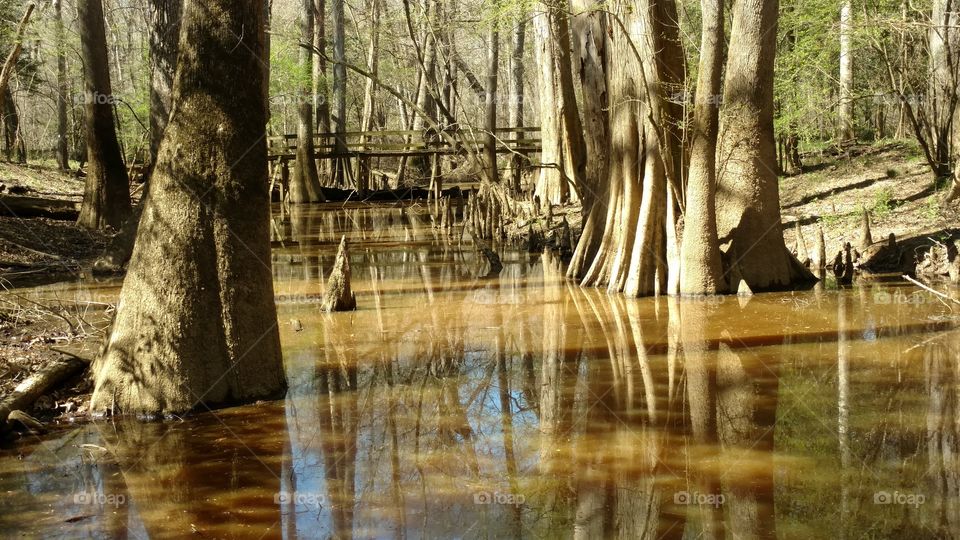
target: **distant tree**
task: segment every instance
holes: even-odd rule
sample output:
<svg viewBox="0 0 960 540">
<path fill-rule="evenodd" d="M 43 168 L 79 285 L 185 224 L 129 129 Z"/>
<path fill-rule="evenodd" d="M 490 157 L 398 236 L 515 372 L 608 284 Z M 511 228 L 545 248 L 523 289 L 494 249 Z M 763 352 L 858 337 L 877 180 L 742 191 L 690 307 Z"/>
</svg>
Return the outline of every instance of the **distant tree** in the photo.
<svg viewBox="0 0 960 540">
<path fill-rule="evenodd" d="M 161 144 L 135 248 L 121 293 L 112 329 L 93 368 L 95 384 L 90 409 L 96 413 L 157 414 L 181 413 L 198 407 L 250 401 L 277 395 L 287 387 L 282 363 L 270 264 L 269 213 L 263 84 L 263 2 L 207 1 L 185 3 L 171 117 Z"/>
<path fill-rule="evenodd" d="M 84 92 L 87 159 L 86 182 L 82 206 L 78 222 L 81 226 L 92 229 L 111 227 L 119 229 L 131 212 L 128 176 L 117 136 L 113 105 L 115 101 L 111 86 L 102 2 L 98 0 L 79 0 L 77 5 L 84 73 L 85 93 Z"/>
<path fill-rule="evenodd" d="M 58 167 L 63 171 L 69 170 L 69 152 L 68 135 L 69 127 L 68 123 L 67 104 L 69 89 L 67 77 L 66 47 L 62 9 L 62 0 L 54 0 L 53 4 L 55 20 L 55 40 L 57 51 L 57 148 L 56 152 Z"/>
<path fill-rule="evenodd" d="M 300 41 L 299 45 L 298 114 L 297 147 L 294 174 L 290 181 L 290 202 L 295 204 L 319 202 L 324 200 L 320 185 L 315 156 L 313 117 L 314 113 L 312 96 L 313 80 L 314 4 L 313 0 L 301 0 L 300 5 Z"/>
</svg>

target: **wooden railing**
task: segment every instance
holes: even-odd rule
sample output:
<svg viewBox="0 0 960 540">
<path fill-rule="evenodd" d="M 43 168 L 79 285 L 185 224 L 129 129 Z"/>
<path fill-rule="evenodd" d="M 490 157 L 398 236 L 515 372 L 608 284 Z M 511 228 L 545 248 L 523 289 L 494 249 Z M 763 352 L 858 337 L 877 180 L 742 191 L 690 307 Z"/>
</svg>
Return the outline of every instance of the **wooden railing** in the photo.
<svg viewBox="0 0 960 540">
<path fill-rule="evenodd" d="M 387 130 L 364 132 L 347 132 L 343 134 L 343 150 L 337 151 L 336 134 L 324 133 L 314 135 L 314 145 L 317 159 L 392 157 L 405 157 L 460 154 L 473 151 L 481 152 L 487 135 L 482 131 L 461 130 L 447 131 L 443 137 L 434 131 L 402 130 Z M 523 127 L 517 128 L 505 127 L 494 130 L 497 140 L 497 152 L 527 154 L 540 152 L 539 127 Z M 268 137 L 268 153 L 271 160 L 285 161 L 294 159 L 297 151 L 297 136 L 293 134 Z"/>
</svg>

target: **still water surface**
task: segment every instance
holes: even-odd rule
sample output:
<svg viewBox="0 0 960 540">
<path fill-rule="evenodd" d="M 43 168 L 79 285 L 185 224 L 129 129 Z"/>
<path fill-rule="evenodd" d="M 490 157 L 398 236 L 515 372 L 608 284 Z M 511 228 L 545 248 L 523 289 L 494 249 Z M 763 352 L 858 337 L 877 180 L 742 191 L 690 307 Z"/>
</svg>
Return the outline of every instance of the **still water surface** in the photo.
<svg viewBox="0 0 960 540">
<path fill-rule="evenodd" d="M 947 538 L 960 536 L 960 322 L 948 306 L 914 287 L 873 283 L 845 289 L 758 295 L 750 299 L 630 300 L 572 286 L 553 256 L 501 248 L 505 268 L 498 278 L 486 279 L 486 264 L 465 239 L 436 232 L 423 209 L 330 207 L 305 209 L 275 219 L 273 260 L 281 335 L 290 387 L 286 400 L 199 414 L 179 421 L 147 424 L 103 422 L 61 430 L 0 450 L 0 535 L 12 537 L 387 538 L 765 538 Z M 341 234 L 352 242 L 351 263 L 360 310 L 327 316 L 317 309 Z M 118 282 L 51 285 L 26 292 L 39 297 L 81 296 L 98 301 L 115 300 Z"/>
</svg>

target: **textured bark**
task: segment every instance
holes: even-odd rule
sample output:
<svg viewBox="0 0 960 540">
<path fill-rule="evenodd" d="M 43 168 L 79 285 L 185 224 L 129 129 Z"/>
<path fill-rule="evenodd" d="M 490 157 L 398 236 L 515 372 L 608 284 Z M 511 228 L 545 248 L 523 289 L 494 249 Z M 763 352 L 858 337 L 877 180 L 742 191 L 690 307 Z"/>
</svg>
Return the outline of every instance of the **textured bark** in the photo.
<svg viewBox="0 0 960 540">
<path fill-rule="evenodd" d="M 574 67 L 579 76 L 582 92 L 584 141 L 587 158 L 581 198 L 585 220 L 580 241 L 568 267 L 567 276 L 573 278 L 581 278 L 586 270 L 586 265 L 596 256 L 602 237 L 608 197 L 605 188 L 609 165 L 608 154 L 610 139 L 608 128 L 608 99 L 605 66 L 608 60 L 606 38 L 609 23 L 607 12 L 596 9 L 598 5 L 595 0 L 577 0 L 574 4 L 575 15 L 571 21 L 575 56 Z"/>
<path fill-rule="evenodd" d="M 165 132 L 130 267 L 122 289 L 112 330 L 94 367 L 95 385 L 90 409 L 96 413 L 164 414 L 179 413 L 206 406 L 250 401 L 277 395 L 285 389 L 270 265 L 264 104 L 260 55 L 263 45 L 262 33 L 247 31 L 262 24 L 263 2 L 239 3 L 223 0 L 185 4 L 180 56 L 174 86 L 174 112 Z"/>
<path fill-rule="evenodd" d="M 356 309 L 356 298 L 351 289 L 351 272 L 346 238 L 342 237 L 329 279 L 320 310 L 327 312 L 350 311 Z"/>
<path fill-rule="evenodd" d="M 675 238 L 675 205 L 682 154 L 678 134 L 674 131 L 681 123 L 682 112 L 679 106 L 664 99 L 664 92 L 682 88 L 684 77 L 675 2 L 667 1 L 641 1 L 635 8 L 622 2 L 616 3 L 612 8 L 607 46 L 611 61 L 608 69 L 610 160 L 604 192 L 609 193 L 601 243 L 581 282 L 588 286 L 604 286 L 611 292 L 622 291 L 629 296 L 650 295 L 668 291 L 668 259 L 673 260 L 669 246 Z M 581 236 L 579 251 L 588 239 Z"/>
<path fill-rule="evenodd" d="M 313 66 L 312 46 L 314 38 L 314 0 L 302 0 L 300 4 L 300 22 L 299 65 L 297 149 L 294 170 L 289 186 L 290 202 L 295 204 L 319 202 L 323 201 L 315 155 L 313 120 L 313 100 L 312 96 Z"/>
<path fill-rule="evenodd" d="M 106 42 L 103 11 L 101 0 L 79 0 L 78 5 L 78 21 L 81 38 L 81 53 L 84 65 L 87 174 L 83 202 L 78 224 L 89 229 L 101 229 L 109 226 L 118 230 L 131 212 L 128 177 L 115 129 L 115 121 Z"/>
<path fill-rule="evenodd" d="M 725 78 L 719 158 L 721 166 L 718 189 L 718 230 L 722 241 L 729 241 L 728 255 L 732 264 L 738 265 L 743 279 L 753 292 L 787 288 L 798 282 L 813 280 L 813 276 L 799 265 L 786 248 L 782 233 L 773 125 L 773 77 L 778 9 L 778 0 L 739 0 L 733 4 L 733 20 Z"/>
<path fill-rule="evenodd" d="M 494 183 L 499 182 L 499 172 L 497 166 L 497 143 L 495 131 L 497 127 L 498 66 L 499 62 L 499 35 L 494 24 L 488 32 L 487 41 L 487 84 L 485 100 L 485 118 L 484 127 L 486 132 L 485 137 L 485 160 L 487 180 Z"/>
<path fill-rule="evenodd" d="M 151 159 L 155 161 L 161 138 L 168 122 L 171 109 L 171 99 L 179 45 L 180 22 L 182 15 L 182 0 L 149 0 L 150 34 L 149 38 L 151 83 L 150 94 L 150 145 Z"/>
<path fill-rule="evenodd" d="M 716 222 L 716 154 L 719 129 L 719 109 L 723 62 L 724 28 L 723 0 L 701 0 L 702 27 L 701 51 L 693 123 L 692 146 L 688 178 L 683 236 L 681 247 L 681 270 L 680 293 L 685 294 L 713 294 L 727 291 L 729 287 L 723 274 Z"/>
<path fill-rule="evenodd" d="M 538 67 L 538 86 L 540 93 L 541 139 L 542 143 L 541 160 L 542 164 L 535 191 L 541 201 L 559 204 L 578 199 L 576 190 L 583 189 L 586 164 L 586 152 L 582 125 L 578 111 L 572 76 L 568 6 L 558 0 L 544 0 L 539 5 L 540 12 L 533 17 L 536 59 Z"/>
<path fill-rule="evenodd" d="M 522 18 L 516 22 L 511 35 L 510 54 L 510 67 L 508 109 L 508 122 L 511 127 L 524 127 L 524 74 L 525 70 L 524 61 L 524 56 L 527 28 L 527 21 Z M 522 157 L 511 154 L 509 174 L 511 188 L 518 193 L 521 188 L 521 175 L 525 161 Z M 514 138 L 521 138 L 524 134 L 520 132 L 514 132 Z"/>
<path fill-rule="evenodd" d="M 57 51 L 57 142 L 56 155 L 58 166 L 61 171 L 69 170 L 68 124 L 67 107 L 67 98 L 69 90 L 69 84 L 67 79 L 66 46 L 62 13 L 62 0 L 57 0 L 53 2 L 55 21 L 55 35 Z"/>
</svg>

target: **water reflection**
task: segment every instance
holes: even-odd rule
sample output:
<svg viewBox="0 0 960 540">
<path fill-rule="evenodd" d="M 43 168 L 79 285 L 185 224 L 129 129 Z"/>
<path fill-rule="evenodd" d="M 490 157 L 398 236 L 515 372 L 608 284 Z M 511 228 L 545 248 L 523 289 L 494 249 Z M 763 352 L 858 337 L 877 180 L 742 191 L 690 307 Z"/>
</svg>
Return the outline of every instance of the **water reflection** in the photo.
<svg viewBox="0 0 960 540">
<path fill-rule="evenodd" d="M 281 323 L 295 318 L 301 326 L 281 325 L 290 390 L 286 401 L 232 409 L 165 424 L 88 426 L 6 451 L 0 457 L 0 487 L 9 494 L 0 504 L 4 529 L 35 535 L 177 536 L 192 531 L 207 537 L 563 537 L 684 538 L 863 537 L 943 538 L 958 535 L 960 334 L 948 307 L 901 286 L 868 284 L 841 291 L 824 289 L 802 294 L 759 295 L 742 304 L 735 299 L 630 300 L 568 285 L 554 257 L 502 249 L 505 270 L 496 278 L 486 279 L 485 261 L 458 237 L 435 229 L 420 208 L 384 210 L 356 207 L 338 211 L 299 210 L 277 219 L 274 258 Z M 359 311 L 331 315 L 318 313 L 317 302 L 340 235 L 349 238 Z M 72 493 L 125 494 L 123 507 L 76 503 Z"/>
</svg>

